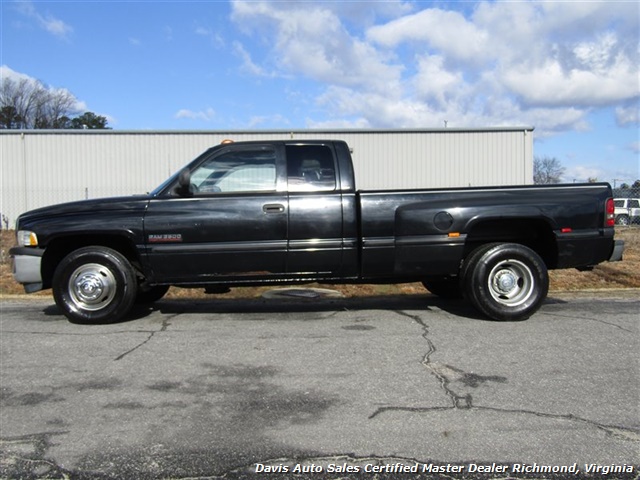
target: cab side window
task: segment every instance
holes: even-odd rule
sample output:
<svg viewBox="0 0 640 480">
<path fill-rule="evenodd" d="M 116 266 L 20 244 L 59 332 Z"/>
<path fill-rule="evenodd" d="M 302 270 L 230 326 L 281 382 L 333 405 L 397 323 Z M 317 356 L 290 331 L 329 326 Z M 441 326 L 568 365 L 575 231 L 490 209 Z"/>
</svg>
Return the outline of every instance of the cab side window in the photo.
<svg viewBox="0 0 640 480">
<path fill-rule="evenodd" d="M 256 150 L 231 151 L 206 160 L 192 172 L 191 177 L 192 188 L 195 195 L 203 195 L 219 193 L 255 192 L 276 191 L 276 158 L 275 151 L 260 149 Z"/>
<path fill-rule="evenodd" d="M 288 182 L 288 191 L 293 192 L 316 191 L 333 191 L 336 187 L 336 172 L 334 158 L 330 148 L 323 145 L 289 145 L 286 147 Z"/>
</svg>

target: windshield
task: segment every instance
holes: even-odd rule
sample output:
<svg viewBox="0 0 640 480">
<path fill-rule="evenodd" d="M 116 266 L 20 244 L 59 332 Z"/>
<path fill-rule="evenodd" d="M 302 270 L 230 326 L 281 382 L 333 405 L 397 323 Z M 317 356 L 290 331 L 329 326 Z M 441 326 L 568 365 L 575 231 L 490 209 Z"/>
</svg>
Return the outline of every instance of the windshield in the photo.
<svg viewBox="0 0 640 480">
<path fill-rule="evenodd" d="M 160 185 L 150 192 L 151 197 L 152 196 L 157 196 L 168 187 L 168 186 L 176 181 L 179 174 L 179 172 L 177 172 L 174 174 L 166 180 Z"/>
</svg>

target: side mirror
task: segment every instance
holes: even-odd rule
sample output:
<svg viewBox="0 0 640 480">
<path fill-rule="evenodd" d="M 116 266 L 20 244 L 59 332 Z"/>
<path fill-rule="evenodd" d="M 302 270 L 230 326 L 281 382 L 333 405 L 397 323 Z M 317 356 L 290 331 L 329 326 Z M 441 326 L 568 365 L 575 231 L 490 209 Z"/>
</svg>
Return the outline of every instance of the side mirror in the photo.
<svg viewBox="0 0 640 480">
<path fill-rule="evenodd" d="M 193 194 L 191 186 L 191 175 L 189 169 L 185 169 L 181 170 L 178 177 L 178 186 L 176 190 L 177 193 L 182 196 L 190 196 Z"/>
</svg>

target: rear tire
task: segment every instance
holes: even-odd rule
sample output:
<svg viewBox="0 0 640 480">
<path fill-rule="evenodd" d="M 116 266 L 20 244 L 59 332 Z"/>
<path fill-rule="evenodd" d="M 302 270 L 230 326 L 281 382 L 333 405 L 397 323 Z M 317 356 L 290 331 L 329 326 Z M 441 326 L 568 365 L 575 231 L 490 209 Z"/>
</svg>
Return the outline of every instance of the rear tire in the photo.
<svg viewBox="0 0 640 480">
<path fill-rule="evenodd" d="M 483 245 L 471 253 L 463 267 L 463 286 L 465 297 L 479 310 L 492 319 L 502 321 L 513 321 L 527 319 L 540 308 L 548 293 L 549 280 L 546 265 L 536 252 L 520 244 L 494 244 Z"/>
<path fill-rule="evenodd" d="M 82 248 L 72 252 L 63 259 L 55 270 L 52 286 L 55 302 L 69 320 L 74 323 L 108 323 L 118 321 L 129 312 L 136 298 L 137 284 L 135 273 L 128 260 L 121 253 L 106 247 L 94 246 Z"/>
</svg>

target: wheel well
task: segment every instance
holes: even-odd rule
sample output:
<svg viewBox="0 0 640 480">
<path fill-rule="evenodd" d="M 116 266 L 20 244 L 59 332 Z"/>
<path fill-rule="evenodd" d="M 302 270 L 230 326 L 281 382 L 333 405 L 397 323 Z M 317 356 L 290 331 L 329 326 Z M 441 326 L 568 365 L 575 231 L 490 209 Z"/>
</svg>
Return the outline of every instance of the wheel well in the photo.
<svg viewBox="0 0 640 480">
<path fill-rule="evenodd" d="M 127 238 L 117 235 L 102 235 L 86 235 L 57 238 L 48 244 L 43 257 L 41 270 L 43 282 L 43 288 L 50 288 L 55 270 L 60 261 L 70 253 L 80 248 L 91 246 L 98 246 L 107 247 L 117 251 L 123 255 L 139 270 L 139 258 L 135 246 Z"/>
<path fill-rule="evenodd" d="M 536 252 L 543 260 L 549 269 L 555 268 L 558 260 L 558 254 L 556 238 L 549 224 L 542 220 L 520 219 L 508 219 L 506 220 L 488 220 L 474 225 L 467 235 L 464 253 L 465 258 L 474 250 L 481 245 L 494 242 L 517 243 L 526 246 Z"/>
</svg>

